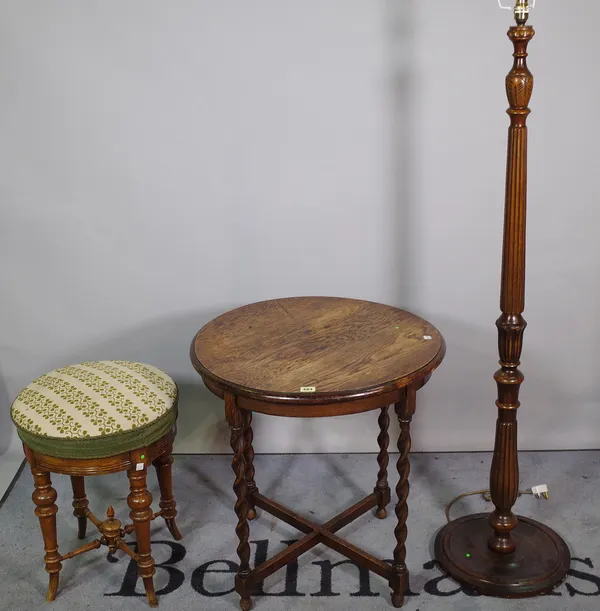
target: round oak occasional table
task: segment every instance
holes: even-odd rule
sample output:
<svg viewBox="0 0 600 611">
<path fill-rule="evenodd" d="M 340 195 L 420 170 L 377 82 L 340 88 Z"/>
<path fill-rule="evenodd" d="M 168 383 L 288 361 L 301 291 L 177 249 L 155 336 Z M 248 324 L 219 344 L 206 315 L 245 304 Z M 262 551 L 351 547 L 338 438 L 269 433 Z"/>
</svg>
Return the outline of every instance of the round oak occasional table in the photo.
<svg viewBox="0 0 600 611">
<path fill-rule="evenodd" d="M 442 336 L 430 323 L 401 309 L 367 301 L 328 297 L 299 297 L 266 301 L 245 306 L 226 313 L 209 322 L 196 334 L 191 347 L 191 360 L 207 387 L 225 401 L 225 414 L 231 430 L 235 483 L 239 569 L 234 583 L 243 611 L 251 609 L 254 586 L 318 544 L 322 543 L 387 580 L 392 591 L 392 605 L 402 607 L 409 577 L 405 561 L 410 438 L 410 423 L 416 407 L 416 391 L 425 384 L 444 356 L 445 346 Z M 380 409 L 378 442 L 379 448 L 377 481 L 372 493 L 323 524 L 317 524 L 259 493 L 255 480 L 252 422 L 252 412 L 288 417 L 313 418 L 353 414 Z M 390 565 L 334 534 L 372 508 L 378 518 L 386 518 L 390 495 L 387 475 L 388 457 L 388 407 L 393 403 L 400 424 L 396 516 L 394 561 Z M 256 506 L 303 532 L 302 538 L 254 569 L 250 568 L 249 521 L 256 517 Z"/>
</svg>

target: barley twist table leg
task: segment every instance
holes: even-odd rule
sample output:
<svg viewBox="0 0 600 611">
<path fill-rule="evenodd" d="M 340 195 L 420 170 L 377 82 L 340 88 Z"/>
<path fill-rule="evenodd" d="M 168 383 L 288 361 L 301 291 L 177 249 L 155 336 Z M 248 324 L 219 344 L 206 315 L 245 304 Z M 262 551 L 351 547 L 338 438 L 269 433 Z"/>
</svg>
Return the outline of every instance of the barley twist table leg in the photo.
<svg viewBox="0 0 600 611">
<path fill-rule="evenodd" d="M 225 399 L 226 416 L 230 427 L 231 435 L 231 446 L 234 453 L 232 468 L 235 474 L 233 488 L 236 495 L 235 512 L 238 518 L 238 523 L 235 530 L 239 541 L 237 552 L 240 562 L 238 572 L 235 579 L 236 590 L 240 596 L 240 606 L 243 611 L 249 611 L 253 605 L 249 594 L 250 586 L 247 580 L 250 573 L 249 561 L 250 557 L 248 514 L 247 489 L 248 488 L 246 479 L 247 475 L 245 451 L 246 447 L 246 429 L 247 415 L 237 407 L 235 396 L 227 393 Z"/>
<path fill-rule="evenodd" d="M 246 481 L 248 509 L 248 519 L 253 521 L 256 517 L 256 509 L 251 495 L 258 491 L 254 478 L 255 477 L 254 458 L 253 440 L 252 419 L 252 412 L 246 410 L 245 415 L 245 420 L 244 441 L 245 445 L 244 454 L 246 473 L 245 477 Z"/>
<path fill-rule="evenodd" d="M 392 603 L 394 607 L 401 607 L 404 603 L 404 594 L 408 588 L 409 582 L 409 574 L 405 563 L 407 531 L 406 523 L 408 515 L 408 507 L 407 502 L 409 491 L 409 483 L 410 463 L 408 457 L 411 445 L 410 430 L 410 424 L 415 411 L 416 403 L 416 390 L 412 387 L 408 387 L 402 400 L 395 405 L 395 409 L 401 429 L 398 441 L 399 456 L 397 464 L 399 478 L 396 488 L 398 500 L 395 510 L 397 518 L 397 524 L 394 532 L 397 543 L 394 551 L 392 568 L 394 573 L 390 584 L 392 588 Z"/>
<path fill-rule="evenodd" d="M 388 476 L 387 469 L 389 462 L 389 453 L 388 455 L 389 439 L 388 429 L 390 424 L 389 409 L 387 405 L 381 409 L 378 421 L 380 432 L 377 439 L 380 450 L 377 459 L 379 465 L 379 469 L 376 486 L 374 491 L 380 495 L 378 508 L 375 515 L 380 519 L 387 517 L 386 502 L 389 498 L 390 489 L 388 483 Z"/>
</svg>

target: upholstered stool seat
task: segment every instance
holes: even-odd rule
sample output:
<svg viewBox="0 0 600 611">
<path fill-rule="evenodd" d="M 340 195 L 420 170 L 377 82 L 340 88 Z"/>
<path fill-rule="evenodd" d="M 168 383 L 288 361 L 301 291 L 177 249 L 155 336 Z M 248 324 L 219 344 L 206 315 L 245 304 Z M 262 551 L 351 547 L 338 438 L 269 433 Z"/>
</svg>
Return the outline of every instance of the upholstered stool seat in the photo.
<svg viewBox="0 0 600 611">
<path fill-rule="evenodd" d="M 154 366 L 126 361 L 101 361 L 84 363 L 58 369 L 41 376 L 21 391 L 12 406 L 12 417 L 21 438 L 30 448 L 48 455 L 64 458 L 101 458 L 151 444 L 173 428 L 176 420 L 177 387 L 171 378 Z"/>
<path fill-rule="evenodd" d="M 112 552 L 121 549 L 136 559 L 150 604 L 156 605 L 153 581 L 154 561 L 151 555 L 149 531 L 151 520 L 160 515 L 164 518 L 171 533 L 177 539 L 182 538 L 175 523 L 176 507 L 171 484 L 172 445 L 175 434 L 178 392 L 176 384 L 167 374 L 154 366 L 128 361 L 99 361 L 83 363 L 57 369 L 39 377 L 20 392 L 11 407 L 11 416 L 23 444 L 34 477 L 35 487 L 33 498 L 44 538 L 46 569 L 51 576 L 47 599 L 54 600 L 62 560 L 104 545 Z M 100 520 L 89 510 L 83 476 L 116 472 L 127 469 L 130 483 L 129 506 L 133 524 L 122 527 L 109 505 L 106 520 Z M 70 474 L 74 496 L 74 514 L 79 520 L 79 536 L 84 539 L 88 518 L 99 529 L 101 537 L 62 557 L 58 551 L 56 529 L 57 495 L 51 484 L 49 472 Z M 151 509 L 152 496 L 146 487 L 146 469 L 151 462 L 156 467 L 161 492 L 160 511 L 154 514 Z M 137 552 L 133 552 L 122 538 L 134 530 L 137 538 Z"/>
</svg>

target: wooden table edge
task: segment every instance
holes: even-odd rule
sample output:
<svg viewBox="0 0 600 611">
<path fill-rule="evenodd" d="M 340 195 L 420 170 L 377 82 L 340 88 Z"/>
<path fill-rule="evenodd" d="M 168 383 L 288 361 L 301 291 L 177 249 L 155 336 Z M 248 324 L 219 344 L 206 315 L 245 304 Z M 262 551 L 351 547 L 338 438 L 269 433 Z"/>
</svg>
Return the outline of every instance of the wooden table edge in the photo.
<svg viewBox="0 0 600 611">
<path fill-rule="evenodd" d="M 240 408 L 263 413 L 292 417 L 315 417 L 333 415 L 343 415 L 368 411 L 396 402 L 404 388 L 418 381 L 417 389 L 423 386 L 428 380 L 431 374 L 443 360 L 446 352 L 446 344 L 444 338 L 440 333 L 440 348 L 434 357 L 426 364 L 408 375 L 377 386 L 340 393 L 288 393 L 284 394 L 268 392 L 240 386 L 222 379 L 206 368 L 198 359 L 195 352 L 195 344 L 200 330 L 193 338 L 190 348 L 190 358 L 194 368 L 202 378 L 205 385 L 212 393 L 221 398 L 228 392 L 236 396 Z M 328 411 L 335 409 L 335 414 L 329 414 Z M 300 410 L 293 409 L 301 406 L 306 409 Z"/>
</svg>

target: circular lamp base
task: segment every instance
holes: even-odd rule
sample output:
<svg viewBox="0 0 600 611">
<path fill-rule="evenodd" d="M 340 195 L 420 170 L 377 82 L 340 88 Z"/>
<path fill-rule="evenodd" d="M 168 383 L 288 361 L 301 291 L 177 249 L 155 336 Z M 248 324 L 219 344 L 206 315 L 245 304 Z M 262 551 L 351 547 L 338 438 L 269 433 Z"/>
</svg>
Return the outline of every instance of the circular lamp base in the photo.
<svg viewBox="0 0 600 611">
<path fill-rule="evenodd" d="M 535 520 L 518 516 L 518 524 L 512 533 L 516 543 L 516 551 L 507 555 L 496 554 L 489 549 L 488 540 L 492 531 L 489 522 L 489 513 L 466 515 L 446 525 L 438 534 L 435 541 L 435 557 L 444 571 L 461 584 L 484 595 L 505 598 L 525 598 L 547 593 L 564 580 L 570 565 L 570 554 L 566 543 L 553 531 Z"/>
</svg>

